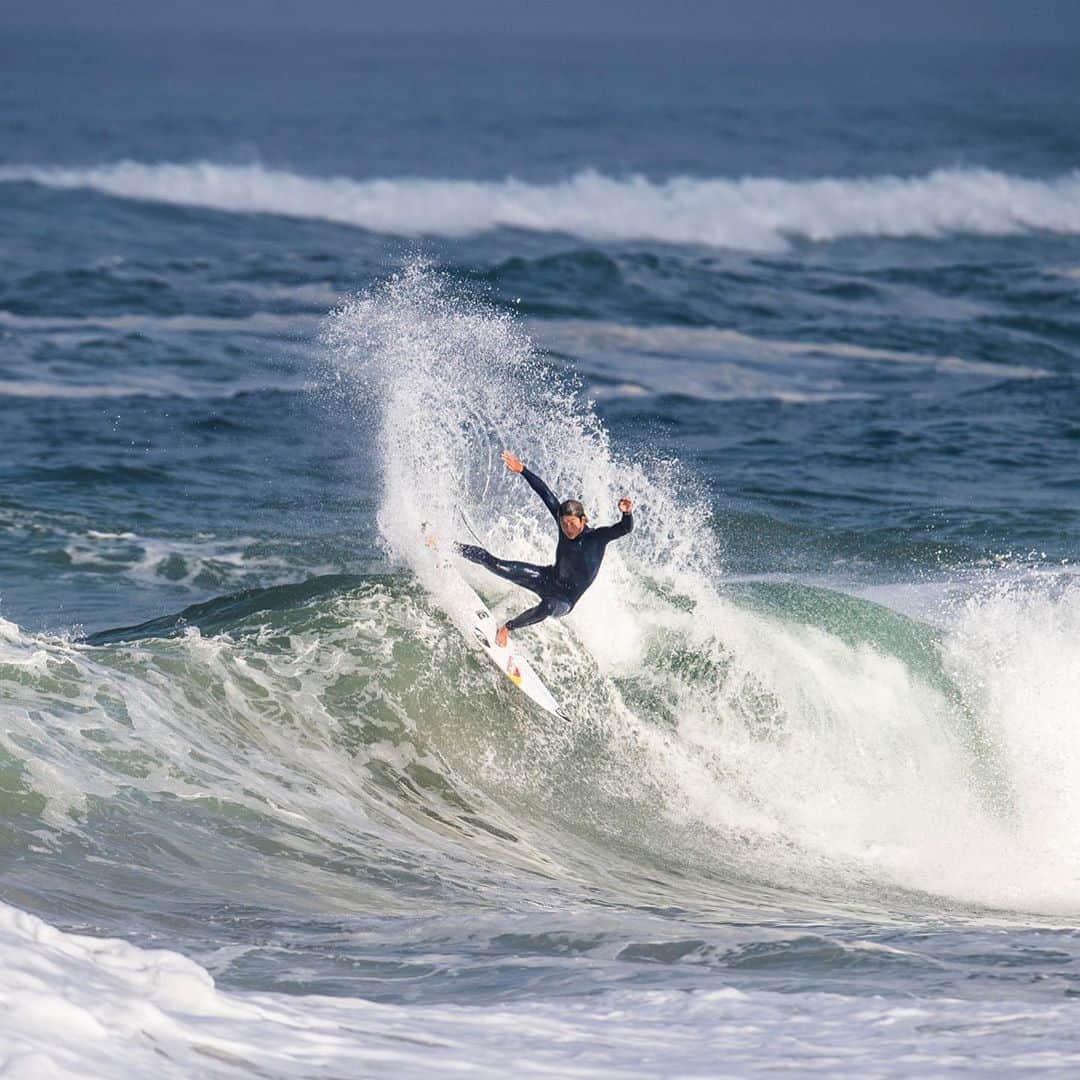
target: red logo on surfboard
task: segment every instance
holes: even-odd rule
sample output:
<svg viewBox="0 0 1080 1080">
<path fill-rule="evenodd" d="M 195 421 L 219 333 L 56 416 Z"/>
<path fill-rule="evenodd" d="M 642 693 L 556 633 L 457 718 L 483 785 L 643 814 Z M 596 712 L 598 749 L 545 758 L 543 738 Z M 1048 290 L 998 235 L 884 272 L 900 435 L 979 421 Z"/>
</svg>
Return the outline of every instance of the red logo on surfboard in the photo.
<svg viewBox="0 0 1080 1080">
<path fill-rule="evenodd" d="M 510 656 L 507 663 L 506 672 L 508 676 L 516 685 L 520 686 L 522 681 L 521 671 L 515 662 L 513 656 Z"/>
</svg>

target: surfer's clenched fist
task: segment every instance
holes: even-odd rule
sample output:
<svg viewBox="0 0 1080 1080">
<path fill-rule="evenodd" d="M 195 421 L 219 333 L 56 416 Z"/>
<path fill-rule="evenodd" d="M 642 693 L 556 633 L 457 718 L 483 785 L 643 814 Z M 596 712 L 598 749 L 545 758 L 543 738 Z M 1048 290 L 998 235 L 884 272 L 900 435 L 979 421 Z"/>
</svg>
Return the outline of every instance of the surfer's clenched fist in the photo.
<svg viewBox="0 0 1080 1080">
<path fill-rule="evenodd" d="M 632 500 L 625 498 L 620 499 L 617 505 L 621 513 L 628 514 L 632 512 L 633 506 Z"/>
</svg>

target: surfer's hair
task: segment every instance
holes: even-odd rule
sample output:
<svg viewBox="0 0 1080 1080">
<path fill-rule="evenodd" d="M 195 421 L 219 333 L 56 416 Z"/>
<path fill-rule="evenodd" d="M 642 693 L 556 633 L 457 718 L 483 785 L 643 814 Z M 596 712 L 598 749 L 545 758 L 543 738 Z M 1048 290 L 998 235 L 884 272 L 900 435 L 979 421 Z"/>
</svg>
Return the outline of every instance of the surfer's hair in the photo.
<svg viewBox="0 0 1080 1080">
<path fill-rule="evenodd" d="M 573 499 L 568 499 L 561 502 L 558 509 L 558 517 L 571 516 L 586 518 L 586 513 L 583 505 L 579 500 Z"/>
</svg>

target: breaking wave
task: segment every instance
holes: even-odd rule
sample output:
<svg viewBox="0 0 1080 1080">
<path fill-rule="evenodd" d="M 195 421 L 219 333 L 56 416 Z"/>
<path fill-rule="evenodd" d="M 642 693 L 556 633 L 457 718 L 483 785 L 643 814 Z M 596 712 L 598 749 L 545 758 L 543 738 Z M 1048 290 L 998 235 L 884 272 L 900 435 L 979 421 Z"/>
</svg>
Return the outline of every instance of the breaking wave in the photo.
<svg viewBox="0 0 1080 1080">
<path fill-rule="evenodd" d="M 985 169 L 942 168 L 925 175 L 791 180 L 771 177 L 705 178 L 686 176 L 657 180 L 641 176 L 611 177 L 587 169 L 556 183 L 536 183 L 510 177 L 500 180 L 314 177 L 259 165 L 235 166 L 207 162 L 145 163 L 127 160 L 95 167 L 6 166 L 0 169 L 0 182 L 27 182 L 60 189 L 90 189 L 121 198 L 241 213 L 273 214 L 327 221 L 398 236 L 463 236 L 503 228 L 566 234 L 597 241 L 642 241 L 760 251 L 782 251 L 792 238 L 816 242 L 852 237 L 937 237 L 951 234 L 1012 235 L 1039 231 L 1080 234 L 1080 171 L 1038 180 Z"/>
</svg>

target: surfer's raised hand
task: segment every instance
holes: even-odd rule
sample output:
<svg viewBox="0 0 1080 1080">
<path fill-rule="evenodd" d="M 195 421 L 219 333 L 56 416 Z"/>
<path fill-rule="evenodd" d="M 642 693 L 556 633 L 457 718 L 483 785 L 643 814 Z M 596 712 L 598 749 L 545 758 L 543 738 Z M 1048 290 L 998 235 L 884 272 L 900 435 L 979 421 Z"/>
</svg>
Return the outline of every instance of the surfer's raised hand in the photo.
<svg viewBox="0 0 1080 1080">
<path fill-rule="evenodd" d="M 521 473 L 524 468 L 523 464 L 511 451 L 503 451 L 501 455 L 503 462 L 509 470 L 515 473 Z"/>
<path fill-rule="evenodd" d="M 633 502 L 628 498 L 621 498 L 618 503 L 618 508 L 622 513 L 627 514 L 631 513 L 633 508 Z"/>
</svg>

